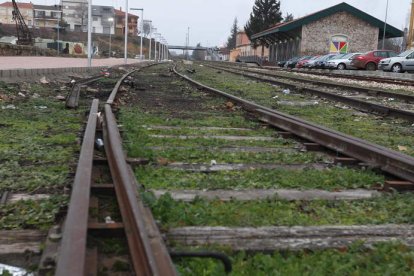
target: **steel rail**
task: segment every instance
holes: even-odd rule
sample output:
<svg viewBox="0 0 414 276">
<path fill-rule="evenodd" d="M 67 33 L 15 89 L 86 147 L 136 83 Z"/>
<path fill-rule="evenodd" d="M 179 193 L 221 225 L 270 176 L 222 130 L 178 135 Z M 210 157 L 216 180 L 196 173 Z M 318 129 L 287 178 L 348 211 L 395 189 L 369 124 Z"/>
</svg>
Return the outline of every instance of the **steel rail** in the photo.
<svg viewBox="0 0 414 276">
<path fill-rule="evenodd" d="M 110 104 L 105 104 L 105 122 L 104 133 L 105 149 L 119 204 L 125 231 L 127 238 L 132 262 L 135 271 L 137 275 L 176 275 L 175 269 L 172 263 L 171 259 L 159 233 L 153 233 L 149 235 L 146 225 L 145 217 L 146 217 L 145 211 L 142 203 L 139 199 L 139 195 L 137 191 L 138 184 L 128 168 L 122 147 L 121 137 L 119 132 L 114 114 L 112 112 Z"/>
<path fill-rule="evenodd" d="M 120 87 L 125 79 L 131 74 L 135 72 L 141 70 L 139 69 L 135 69 L 123 75 L 118 81 L 112 91 L 109 97 L 106 102 L 106 104 L 113 104 L 114 101 Z"/>
<path fill-rule="evenodd" d="M 75 177 L 68 211 L 64 228 L 64 234 L 62 240 L 59 258 L 56 270 L 56 275 L 63 276 L 69 276 L 84 275 L 85 271 L 85 264 L 88 226 L 88 219 L 91 183 L 95 135 L 97 123 L 99 100 L 94 99 L 91 108 L 84 137 L 82 145 L 78 164 Z"/>
<path fill-rule="evenodd" d="M 355 80 L 355 79 L 363 81 L 372 81 L 386 83 L 390 84 L 403 85 L 414 86 L 414 81 L 410 80 L 398 79 L 384 78 L 373 76 L 348 75 L 342 74 L 336 74 L 329 72 L 316 72 L 297 70 L 298 71 L 292 70 L 290 71 L 295 72 L 311 75 L 324 76 L 326 76 L 336 78 L 352 79 Z"/>
<path fill-rule="evenodd" d="M 293 89 L 314 95 L 331 100 L 343 103 L 354 107 L 358 109 L 366 111 L 371 113 L 398 118 L 410 121 L 414 121 L 414 113 L 409 111 L 393 108 L 381 105 L 343 96 L 328 92 L 326 92 L 296 84 L 289 83 L 279 80 L 274 79 L 270 79 L 258 76 L 252 75 L 243 71 L 238 72 L 234 70 L 226 68 L 218 67 L 207 65 L 209 67 L 229 72 L 234 74 L 238 74 L 250 78 L 264 82 L 281 85 Z M 273 75 L 272 78 L 276 78 Z"/>
<path fill-rule="evenodd" d="M 264 70 L 260 68 L 260 72 L 255 71 L 250 68 L 239 67 L 237 70 L 263 75 L 271 77 L 278 77 L 307 83 L 329 87 L 346 89 L 353 90 L 372 96 L 377 96 L 384 97 L 393 98 L 409 102 L 414 102 L 414 95 L 409 95 L 398 93 L 390 92 L 386 90 L 382 89 L 374 88 L 363 87 L 338 83 L 332 83 L 327 81 L 319 80 L 314 80 L 304 79 L 300 77 L 280 75 L 281 74 L 273 73 L 263 72 Z M 219 64 L 220 69 L 223 66 L 226 68 L 231 68 L 231 66 L 220 65 Z M 217 67 L 209 65 L 207 66 L 213 67 Z"/>
<path fill-rule="evenodd" d="M 248 110 L 256 113 L 265 121 L 274 126 L 292 133 L 298 136 L 319 144 L 330 149 L 362 161 L 368 164 L 374 165 L 382 170 L 407 181 L 414 183 L 414 158 L 409 156 L 370 142 L 336 131 L 321 126 L 277 111 L 237 97 L 214 88 L 205 85 L 179 73 L 174 66 L 173 70 L 178 76 L 203 89 L 218 94 L 239 104 Z"/>
<path fill-rule="evenodd" d="M 77 108 L 78 106 L 79 99 L 81 86 L 84 85 L 95 82 L 96 81 L 102 78 L 102 76 L 97 76 L 89 78 L 80 81 L 80 82 L 74 84 L 74 85 L 71 91 L 66 98 L 66 108 Z"/>
<path fill-rule="evenodd" d="M 131 71 L 124 74 L 118 81 L 112 91 L 109 97 L 106 102 L 106 104 L 110 104 L 111 105 L 113 104 L 119 89 L 125 79 L 130 75 L 143 69 L 143 68 L 147 68 L 159 64 L 157 63 L 153 63 L 148 65 L 147 65 L 137 69 Z"/>
<path fill-rule="evenodd" d="M 341 78 L 351 79 L 355 79 L 363 81 L 373 81 L 391 84 L 402 85 L 414 86 L 414 81 L 411 80 L 386 78 L 382 77 L 372 76 L 350 75 L 338 73 L 324 72 L 307 71 L 302 69 L 296 70 L 266 66 L 261 68 L 262 69 L 272 70 L 279 71 L 296 72 L 311 75 L 316 75 L 332 77 Z"/>
</svg>

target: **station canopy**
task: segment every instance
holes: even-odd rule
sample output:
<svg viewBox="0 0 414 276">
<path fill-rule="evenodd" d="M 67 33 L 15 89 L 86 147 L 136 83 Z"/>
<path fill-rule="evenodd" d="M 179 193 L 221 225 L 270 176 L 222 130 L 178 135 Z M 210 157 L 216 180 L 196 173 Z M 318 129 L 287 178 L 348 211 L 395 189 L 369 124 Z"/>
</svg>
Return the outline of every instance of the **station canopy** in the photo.
<svg viewBox="0 0 414 276">
<path fill-rule="evenodd" d="M 331 7 L 311 14 L 288 22 L 279 23 L 272 27 L 259 33 L 253 35 L 251 40 L 259 40 L 268 44 L 283 41 L 287 39 L 293 39 L 301 36 L 302 30 L 302 26 L 319 20 L 339 12 L 346 12 L 374 26 L 379 28 L 379 39 L 382 39 L 384 28 L 384 21 L 378 19 L 348 4 L 344 2 Z M 404 32 L 400 30 L 388 24 L 387 23 L 385 38 L 404 37 Z"/>
</svg>

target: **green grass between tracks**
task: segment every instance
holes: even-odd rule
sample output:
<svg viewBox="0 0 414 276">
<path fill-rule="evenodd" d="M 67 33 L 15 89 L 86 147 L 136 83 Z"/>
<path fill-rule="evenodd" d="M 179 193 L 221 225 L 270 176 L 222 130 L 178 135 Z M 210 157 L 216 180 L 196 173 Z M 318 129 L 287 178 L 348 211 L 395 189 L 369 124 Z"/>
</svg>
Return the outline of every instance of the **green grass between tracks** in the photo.
<svg viewBox="0 0 414 276">
<path fill-rule="evenodd" d="M 381 243 L 376 245 L 369 249 L 365 248 L 357 242 L 348 248 L 310 251 L 306 250 L 295 252 L 276 252 L 272 254 L 261 254 L 233 253 L 229 251 L 233 267 L 233 271 L 230 275 L 248 276 L 253 275 L 263 276 L 272 275 L 295 275 L 317 276 L 324 275 L 328 276 L 333 275 L 351 275 L 355 276 L 374 275 L 412 275 L 414 268 L 414 251 L 406 246 L 396 243 Z M 213 260 L 192 258 L 190 259 L 182 259 L 175 262 L 181 275 L 225 275 L 223 266 L 220 262 Z"/>
<path fill-rule="evenodd" d="M 336 190 L 358 188 L 370 188 L 374 184 L 383 182 L 383 177 L 368 171 L 363 171 L 346 168 L 336 167 L 320 171 L 313 169 L 290 171 L 283 169 L 256 169 L 241 171 L 223 171 L 211 173 L 202 173 L 179 171 L 166 168 L 157 168 L 144 167 L 134 170 L 138 180 L 148 188 L 155 189 L 169 189 L 173 190 L 188 189 L 207 189 L 211 190 L 220 189 L 278 189 L 292 188 L 293 189 L 311 189 Z"/>
<path fill-rule="evenodd" d="M 33 229 L 48 230 L 55 222 L 56 216 L 62 208 L 65 208 L 68 203 L 68 196 L 53 196 L 47 199 L 37 200 L 25 200 L 5 205 L 0 210 L 0 230 L 23 229 Z"/>
<path fill-rule="evenodd" d="M 81 128 L 81 110 L 74 111 L 65 109 L 64 102 L 60 102 L 55 99 L 56 94 L 51 86 L 44 86 L 32 85 L 32 89 L 25 98 L 7 102 L 0 102 L 0 106 L 14 105 L 16 109 L 0 109 L 0 191 L 5 190 L 28 192 L 34 192 L 46 189 L 51 192 L 55 189 L 61 190 L 66 183 L 71 163 L 76 163 L 76 154 L 80 147 L 77 141 L 77 136 Z M 31 97 L 36 91 L 38 98 Z"/>
<path fill-rule="evenodd" d="M 414 128 L 410 122 L 389 118 L 384 118 L 358 112 L 352 109 L 346 108 L 337 108 L 335 105 L 343 107 L 343 104 L 336 104 L 307 95 L 292 94 L 296 91 L 293 91 L 289 94 L 282 93 L 283 88 L 265 83 L 257 82 L 245 77 L 229 73 L 223 72 L 218 73 L 219 70 L 203 67 L 196 67 L 196 73 L 191 75 L 190 77 L 207 85 L 222 90 L 226 92 L 255 102 L 282 112 L 302 118 L 328 127 L 390 148 L 396 150 L 402 150 L 403 153 L 414 155 Z M 317 105 L 303 106 L 285 104 L 289 102 L 301 101 L 318 101 Z"/>
<path fill-rule="evenodd" d="M 411 194 L 384 195 L 378 198 L 372 199 L 348 201 L 344 200 L 332 201 L 321 200 L 307 201 L 289 201 L 274 199 L 244 202 L 238 201 L 223 202 L 218 200 L 210 201 L 198 198 L 193 202 L 189 203 L 173 200 L 169 194 L 162 196 L 158 199 L 153 198 L 150 193 L 144 196 L 151 207 L 156 219 L 160 220 L 162 227 L 199 226 L 232 226 L 237 227 L 274 226 L 290 226 L 299 225 L 303 226 L 334 225 L 391 224 L 414 224 L 414 211 L 411 207 L 414 203 L 414 199 Z"/>
</svg>

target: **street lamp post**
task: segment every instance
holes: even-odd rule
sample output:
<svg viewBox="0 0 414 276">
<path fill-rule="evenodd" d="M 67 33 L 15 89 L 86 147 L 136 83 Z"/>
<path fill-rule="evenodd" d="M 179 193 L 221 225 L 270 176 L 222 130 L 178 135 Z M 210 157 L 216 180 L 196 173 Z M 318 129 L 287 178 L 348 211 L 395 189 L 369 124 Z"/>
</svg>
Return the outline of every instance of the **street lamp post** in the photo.
<svg viewBox="0 0 414 276">
<path fill-rule="evenodd" d="M 148 23 L 150 27 L 149 38 L 149 51 L 148 60 L 151 60 L 151 44 L 152 40 L 151 42 L 152 38 L 152 22 L 151 20 L 147 20 L 147 24 Z"/>
<path fill-rule="evenodd" d="M 385 19 L 384 26 L 383 35 L 382 48 L 384 51 L 385 47 L 385 43 L 386 27 L 387 23 L 388 7 L 388 3 L 389 1 L 387 0 L 386 9 Z"/>
<path fill-rule="evenodd" d="M 154 59 L 156 62 L 158 58 L 157 53 L 157 40 L 160 35 L 160 33 L 154 33 Z"/>
<path fill-rule="evenodd" d="M 109 41 L 109 57 L 111 57 L 111 37 L 112 29 L 114 18 L 110 17 L 112 18 L 108 18 L 108 22 L 110 22 L 110 26 Z"/>
<path fill-rule="evenodd" d="M 92 0 L 89 0 L 88 3 L 88 37 L 87 35 L 88 41 L 88 67 L 91 67 L 92 51 L 92 38 L 91 34 L 92 24 Z"/>
<path fill-rule="evenodd" d="M 124 51 L 124 61 L 126 65 L 127 63 L 127 52 L 128 34 L 128 4 L 128 0 L 126 0 L 125 3 L 125 34 Z"/>
<path fill-rule="evenodd" d="M 159 61 L 161 61 L 161 53 L 162 55 L 161 48 L 161 43 L 163 38 L 161 37 L 160 36 L 159 43 Z"/>
<path fill-rule="evenodd" d="M 61 7 L 63 6 L 59 5 L 55 5 L 56 8 L 58 8 L 57 23 L 57 53 L 59 56 L 60 52 L 60 42 L 59 44 L 60 38 L 60 27 L 61 11 Z"/>
<path fill-rule="evenodd" d="M 143 32 L 144 22 L 143 18 L 144 10 L 143 8 L 131 8 L 131 10 L 140 10 L 142 12 L 141 21 L 141 26 L 140 43 L 140 58 L 142 61 L 142 55 L 143 51 L 142 46 L 143 48 L 143 38 L 142 36 Z"/>
</svg>

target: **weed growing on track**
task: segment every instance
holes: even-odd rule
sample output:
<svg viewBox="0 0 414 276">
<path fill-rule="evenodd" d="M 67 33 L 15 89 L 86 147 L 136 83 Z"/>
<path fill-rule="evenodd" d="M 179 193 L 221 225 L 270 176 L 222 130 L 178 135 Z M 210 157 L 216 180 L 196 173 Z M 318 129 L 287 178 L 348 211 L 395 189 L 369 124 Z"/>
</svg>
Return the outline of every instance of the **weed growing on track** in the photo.
<svg viewBox="0 0 414 276">
<path fill-rule="evenodd" d="M 266 200 L 244 202 L 238 201 L 223 202 L 218 200 L 210 201 L 198 198 L 193 202 L 189 203 L 173 200 L 170 194 L 162 195 L 158 200 L 149 196 L 145 197 L 151 208 L 156 219 L 160 220 L 163 227 L 202 226 L 256 227 L 261 226 L 290 226 L 299 225 L 306 226 L 329 225 L 353 225 L 376 224 L 414 224 L 414 211 L 411 207 L 414 203 L 414 198 L 409 194 L 384 195 L 378 198 L 372 199 L 348 201 L 344 200 L 332 201 L 321 200 L 307 201 L 288 201 L 275 198 Z"/>
<path fill-rule="evenodd" d="M 282 169 L 271 169 L 273 170 L 260 169 L 240 171 L 222 171 L 211 173 L 192 173 L 164 168 L 160 168 L 140 167 L 135 170 L 136 178 L 148 188 L 153 189 L 207 189 L 211 190 L 220 189 L 247 189 L 252 188 L 263 189 L 270 188 L 315 189 L 331 190 L 361 188 L 370 188 L 373 184 L 383 182 L 383 177 L 372 172 L 356 170 L 347 168 L 336 167 L 322 171 L 313 169 L 303 170 L 289 171 Z"/>
<path fill-rule="evenodd" d="M 197 73 L 192 75 L 192 78 L 205 84 L 237 96 L 257 102 L 257 103 L 291 115 L 297 116 L 302 118 L 357 137 L 397 150 L 403 149 L 403 153 L 414 155 L 414 129 L 409 122 L 390 118 L 383 118 L 361 113 L 348 108 L 337 108 L 330 102 L 318 99 L 318 105 L 304 106 L 300 106 L 280 104 L 281 101 L 293 101 L 315 100 L 316 98 L 310 96 L 292 93 L 287 95 L 282 92 L 282 88 L 261 82 L 252 81 L 251 79 L 225 72 L 218 74 L 216 69 L 201 67 L 197 68 Z"/>
<path fill-rule="evenodd" d="M 69 164 L 75 161 L 75 153 L 80 149 L 76 139 L 81 126 L 79 111 L 66 110 L 63 103 L 46 97 L 44 98 L 30 99 L 23 102 L 14 102 L 16 109 L 0 109 L 1 130 L 0 135 L 0 184 L 0 190 L 7 189 L 7 190 L 31 192 L 40 189 L 49 188 L 54 189 L 63 187 L 69 172 Z"/>
<path fill-rule="evenodd" d="M 355 243 L 347 248 L 323 250 L 304 250 L 296 252 L 276 252 L 272 254 L 250 254 L 242 252 L 237 253 L 226 250 L 232 259 L 233 271 L 231 275 L 251 276 L 250 275 L 317 275 L 393 275 L 411 275 L 414 268 L 414 251 L 404 245 L 396 243 L 379 243 L 369 249 L 365 248 L 359 243 Z M 182 259 L 175 262 L 181 275 L 225 275 L 222 264 L 218 261 L 202 259 Z"/>
<path fill-rule="evenodd" d="M 0 210 L 0 230 L 21 229 L 33 229 L 48 230 L 55 222 L 56 216 L 61 210 L 63 208 L 67 206 L 68 200 L 68 196 L 53 196 L 48 199 L 36 200 L 25 200 L 10 204 L 4 205 Z"/>
</svg>

